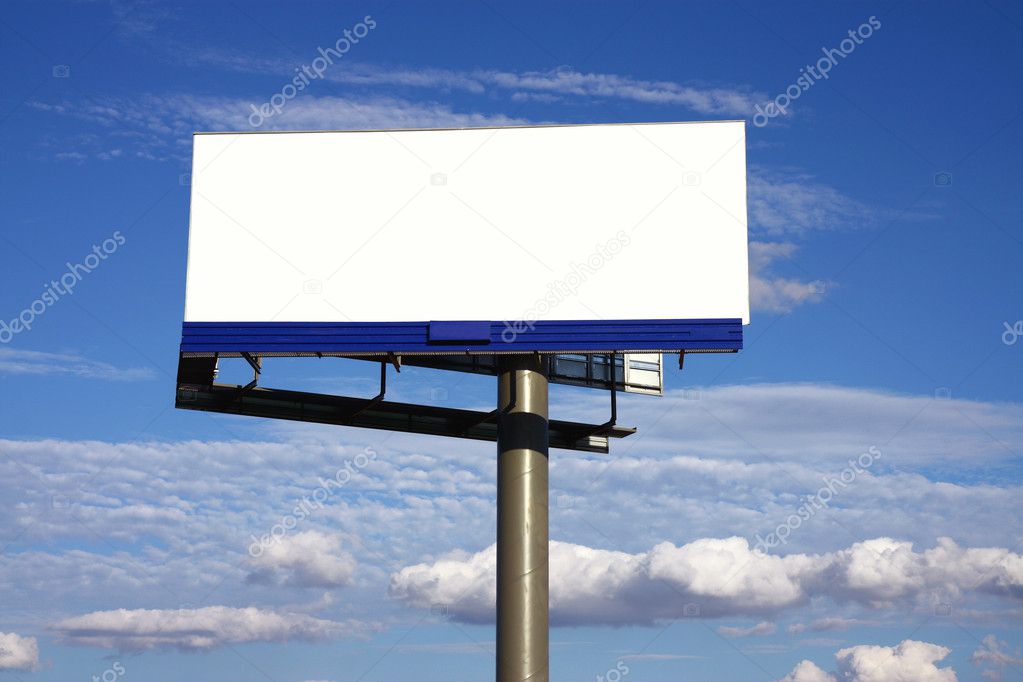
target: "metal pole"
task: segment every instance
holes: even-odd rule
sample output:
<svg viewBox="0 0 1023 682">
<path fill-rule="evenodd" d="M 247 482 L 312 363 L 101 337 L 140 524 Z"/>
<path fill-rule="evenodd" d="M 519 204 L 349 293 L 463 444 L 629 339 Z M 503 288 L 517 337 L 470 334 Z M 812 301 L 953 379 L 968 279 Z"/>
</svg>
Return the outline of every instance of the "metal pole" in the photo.
<svg viewBox="0 0 1023 682">
<path fill-rule="evenodd" d="M 549 682 L 548 602 L 549 581 L 548 488 L 548 383 L 544 360 L 534 355 L 499 356 L 498 406 L 497 543 L 497 589 L 496 682 Z"/>
</svg>

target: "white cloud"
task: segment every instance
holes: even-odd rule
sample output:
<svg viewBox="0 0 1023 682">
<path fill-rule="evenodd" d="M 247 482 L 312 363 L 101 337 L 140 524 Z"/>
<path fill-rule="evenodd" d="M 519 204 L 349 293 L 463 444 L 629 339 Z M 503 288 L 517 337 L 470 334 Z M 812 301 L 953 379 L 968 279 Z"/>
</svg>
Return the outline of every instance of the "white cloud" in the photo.
<svg viewBox="0 0 1023 682">
<path fill-rule="evenodd" d="M 247 578 L 251 582 L 270 584 L 284 584 L 302 587 L 340 587 L 350 584 L 355 574 L 356 561 L 352 555 L 341 550 L 341 537 L 313 530 L 283 536 L 265 545 L 255 544 L 254 552 L 259 554 L 251 559 L 253 570 Z"/>
<path fill-rule="evenodd" d="M 709 116 L 731 115 L 744 117 L 752 112 L 754 105 L 762 100 L 761 94 L 740 89 L 718 88 L 699 88 L 666 81 L 649 81 L 611 74 L 583 73 L 567 68 L 519 73 L 492 71 L 475 72 L 469 76 L 481 82 L 516 92 L 543 92 L 586 97 L 611 98 L 629 100 L 650 104 L 679 106 Z"/>
<path fill-rule="evenodd" d="M 856 625 L 861 624 L 861 620 L 839 617 L 828 617 L 815 620 L 809 626 L 811 630 L 815 632 L 844 631 Z"/>
<path fill-rule="evenodd" d="M 753 166 L 750 170 L 748 181 L 748 206 L 751 231 L 772 235 L 797 234 L 813 231 L 843 229 L 874 221 L 877 216 L 877 210 L 848 197 L 832 187 L 818 181 L 809 175 Z"/>
<path fill-rule="evenodd" d="M 316 618 L 303 614 L 278 613 L 253 607 L 241 608 L 211 606 L 194 609 L 150 609 L 98 611 L 61 620 L 50 627 L 66 642 L 72 644 L 131 651 L 159 648 L 175 648 L 187 651 L 206 650 L 229 644 L 252 642 L 316 641 L 364 635 L 373 627 L 356 621 L 338 622 Z"/>
<path fill-rule="evenodd" d="M 877 225 L 880 220 L 920 219 L 928 216 L 877 208 L 856 200 L 807 174 L 779 168 L 767 168 L 755 165 L 750 167 L 748 182 L 748 207 L 750 234 L 774 237 L 804 235 L 813 232 L 848 229 Z M 770 272 L 772 265 L 783 258 L 791 258 L 797 247 L 789 241 L 767 242 L 755 239 L 750 243 L 750 293 L 752 306 L 774 312 L 785 312 L 802 303 L 820 301 L 826 282 L 821 281 L 805 281 L 775 275 Z"/>
<path fill-rule="evenodd" d="M 623 75 L 578 71 L 568 67 L 545 70 L 516 72 L 493 69 L 458 70 L 438 68 L 409 68 L 397 66 L 348 63 L 325 72 L 325 80 L 350 86 L 424 89 L 439 92 L 462 91 L 477 95 L 497 96 L 510 93 L 513 100 L 530 99 L 551 102 L 571 98 L 575 101 L 590 99 L 617 99 L 656 105 L 680 107 L 702 115 L 717 117 L 726 116 L 746 117 L 752 114 L 754 106 L 766 99 L 766 94 L 743 87 L 706 87 L 666 81 L 651 81 Z M 193 51 L 189 58 L 196 64 L 212 65 L 230 70 L 265 74 L 272 71 L 290 78 L 295 64 L 285 60 L 254 60 L 249 57 L 213 50 Z"/>
<path fill-rule="evenodd" d="M 842 464 L 876 444 L 884 454 L 881 462 L 897 462 L 903 466 L 954 464 L 968 452 L 973 461 L 1012 456 L 1003 444 L 1023 440 L 1023 406 L 1013 403 L 984 402 L 958 399 L 937 399 L 929 395 L 909 395 L 870 389 L 811 384 L 748 384 L 697 389 L 696 400 L 681 391 L 669 392 L 663 410 L 673 414 L 656 432 L 646 431 L 643 439 L 649 448 L 654 438 L 659 452 L 690 452 L 709 457 L 736 455 L 747 462 L 756 462 L 758 453 L 783 461 L 829 462 L 828 468 Z M 684 437 L 684 445 L 679 447 L 679 437 Z M 808 410 L 815 418 L 807 419 Z"/>
<path fill-rule="evenodd" d="M 150 368 L 122 368 L 103 362 L 89 359 L 76 354 L 33 351 L 8 348 L 0 348 L 0 373 L 26 375 L 66 375 L 84 378 L 118 381 L 129 381 L 151 379 L 157 375 Z"/>
<path fill-rule="evenodd" d="M 838 188 L 832 186 L 812 175 L 790 167 L 769 167 L 753 164 L 749 166 L 748 187 L 748 209 L 751 231 L 771 236 L 798 235 L 821 231 L 854 229 L 875 225 L 884 220 L 923 220 L 932 218 L 934 214 L 918 211 L 902 211 L 884 208 L 869 204 L 846 195 Z"/>
<path fill-rule="evenodd" d="M 958 596 L 970 590 L 1018 598 L 1023 588 L 1023 557 L 1001 548 L 963 549 L 944 537 L 933 549 L 915 553 L 911 543 L 882 538 L 857 543 L 842 551 L 816 555 L 798 554 L 775 556 L 754 552 L 744 538 L 699 539 L 680 547 L 665 542 L 642 554 L 606 551 L 555 541 L 550 545 L 550 605 L 553 624 L 644 624 L 698 614 L 705 617 L 778 612 L 807 603 L 811 598 L 826 598 L 836 603 L 853 602 L 869 608 L 888 608 L 897 603 L 930 605 L 935 593 Z M 407 567 L 392 575 L 390 594 L 412 607 L 425 608 L 442 604 L 453 619 L 476 623 L 490 621 L 494 605 L 496 553 L 493 545 L 473 555 L 453 555 L 437 561 Z M 730 628 L 729 635 L 770 634 L 774 624 L 762 623 L 748 630 Z"/>
<path fill-rule="evenodd" d="M 6 633 L 0 632 L 0 671 L 9 670 L 31 671 L 36 669 L 39 664 L 39 654 L 37 640 L 33 637 L 24 637 L 14 633 Z"/>
<path fill-rule="evenodd" d="M 364 64 L 349 64 L 344 68 L 329 72 L 324 76 L 328 80 L 349 85 L 376 87 L 381 86 L 393 86 L 415 88 L 423 88 L 445 92 L 453 90 L 459 90 L 477 94 L 485 94 L 488 84 L 476 72 L 431 68 L 413 68 L 393 67 Z"/>
<path fill-rule="evenodd" d="M 141 0 L 137 2 L 127 2 L 123 0 L 112 0 L 110 4 L 117 34 L 123 39 L 130 40 L 138 40 L 146 44 L 152 42 L 154 35 L 160 27 L 165 25 L 174 18 L 174 12 L 152 0 Z"/>
<path fill-rule="evenodd" d="M 765 95 L 740 88 L 707 88 L 664 81 L 649 81 L 611 74 L 583 73 L 568 68 L 517 73 L 497 70 L 456 71 L 352 64 L 328 71 L 325 78 L 333 83 L 317 83 L 318 93 L 304 92 L 284 104 L 282 111 L 259 124 L 261 130 L 306 130 L 492 126 L 529 123 L 526 119 L 497 112 L 457 111 L 442 101 L 407 99 L 394 95 L 396 87 L 443 92 L 457 90 L 484 95 L 486 106 L 493 106 L 494 94 L 511 93 L 511 100 L 574 101 L 605 98 L 630 100 L 649 104 L 682 107 L 709 117 L 746 116 Z M 190 134 L 197 131 L 251 130 L 250 115 L 292 78 L 294 64 L 280 60 L 268 60 L 207 50 L 189 50 L 189 58 L 194 63 L 259 74 L 280 73 L 281 83 L 267 79 L 267 92 L 256 92 L 247 98 L 187 94 L 148 94 L 133 98 L 109 97 L 57 102 L 30 101 L 27 105 L 39 111 L 69 116 L 96 124 L 99 128 L 88 136 L 80 135 L 75 149 L 69 142 L 51 150 L 54 157 L 79 162 L 89 157 L 108 159 L 121 156 L 161 159 L 187 160 Z M 346 87 L 337 93 L 337 83 Z"/>
<path fill-rule="evenodd" d="M 950 668 L 938 668 L 936 664 L 943 660 L 951 652 L 948 648 L 929 643 L 911 640 L 905 640 L 895 647 L 864 645 L 843 649 L 837 652 L 838 670 L 842 680 L 853 682 L 955 682 L 957 678 L 956 673 Z"/>
<path fill-rule="evenodd" d="M 481 641 L 473 639 L 472 641 L 467 641 L 450 643 L 442 642 L 423 644 L 405 644 L 398 646 L 395 650 L 401 653 L 431 653 L 463 655 L 469 654 L 494 657 L 496 649 L 496 643 L 492 639 Z"/>
<path fill-rule="evenodd" d="M 956 682 L 958 678 L 953 669 L 936 666 L 950 653 L 950 649 L 934 644 L 912 640 L 905 640 L 894 647 L 863 645 L 842 649 L 836 653 L 837 674 L 827 673 L 810 661 L 804 660 L 795 667 L 791 673 L 779 681 L 784 682 Z"/>
<path fill-rule="evenodd" d="M 622 660 L 653 661 L 697 660 L 708 658 L 703 656 L 683 654 L 661 653 L 641 653 L 637 654 L 625 654 L 618 657 Z"/>
<path fill-rule="evenodd" d="M 982 673 L 985 678 L 996 681 L 1001 680 L 1002 675 L 1006 668 L 1023 666 L 1023 657 L 1018 647 L 1014 652 L 1010 650 L 1007 643 L 998 639 L 995 635 L 989 634 L 983 638 L 981 645 L 972 654 L 970 660 L 973 664 L 985 668 Z"/>
<path fill-rule="evenodd" d="M 795 667 L 792 672 L 782 678 L 779 682 L 837 682 L 835 676 L 827 673 L 810 661 L 804 660 Z"/>
<path fill-rule="evenodd" d="M 456 552 L 431 564 L 421 564 L 403 568 L 392 576 L 389 591 L 392 596 L 414 607 L 442 609 L 459 620 L 474 623 L 490 622 L 496 597 L 496 544 L 487 549 L 470 555 L 464 552 Z M 551 542 L 551 565 L 559 555 L 562 543 Z M 552 589 L 551 594 L 551 606 L 553 611 L 554 593 Z"/>
<path fill-rule="evenodd" d="M 129 99 L 112 97 L 53 104 L 36 101 L 28 104 L 37 110 L 74 117 L 96 124 L 106 135 L 81 141 L 84 149 L 73 150 L 79 154 L 86 152 L 99 158 L 104 154 L 109 155 L 108 140 L 116 140 L 118 149 L 129 148 L 136 157 L 157 159 L 172 158 L 182 160 L 188 159 L 192 133 L 198 131 L 245 131 L 254 129 L 249 121 L 253 105 L 260 106 L 265 100 L 183 94 L 175 95 L 150 95 Z M 304 94 L 286 103 L 280 114 L 266 119 L 258 130 L 305 130 L 464 127 L 522 124 L 524 120 L 503 115 L 456 111 L 446 104 L 415 102 L 391 97 L 315 96 Z"/>
<path fill-rule="evenodd" d="M 33 615 L 6 627 L 19 632 L 32 627 L 38 603 L 53 603 L 73 614 L 117 607 L 173 609 L 212 602 L 232 606 L 257 604 L 290 614 L 307 596 L 290 571 L 278 572 L 269 584 L 248 583 L 250 534 L 262 535 L 368 444 L 380 455 L 321 508 L 314 508 L 293 532 L 341 533 L 345 550 L 358 561 L 357 588 L 316 614 L 336 620 L 411 616 L 399 603 L 382 599 L 395 569 L 436 559 L 456 548 L 482 548 L 492 543 L 495 491 L 492 446 L 486 443 L 301 425 L 289 429 L 257 421 L 198 418 L 208 429 L 228 428 L 221 440 L 118 443 L 58 440 L 0 440 L 0 521 L 8 531 L 0 582 L 17 586 L 3 606 Z M 1019 404 L 972 401 L 812 384 L 762 384 L 698 389 L 698 401 L 671 390 L 663 399 L 620 395 L 619 419 L 640 426 L 639 434 L 617 444 L 614 458 L 553 452 L 551 459 L 551 535 L 581 547 L 622 550 L 624 566 L 665 540 L 679 547 L 696 539 L 767 534 L 788 518 L 800 503 L 874 443 L 884 455 L 775 551 L 812 555 L 843 550 L 863 538 L 891 536 L 931 548 L 937 536 L 951 536 L 963 547 L 1016 547 L 1018 528 L 1020 489 L 1006 473 L 1018 466 L 1002 445 L 1023 439 L 1023 412 Z M 942 597 L 962 617 L 994 624 L 1019 618 L 1005 598 L 969 591 Z M 606 419 L 606 398 L 580 391 L 554 391 L 552 415 L 597 423 Z M 489 401 L 489 380 L 469 378 L 462 387 L 480 386 Z M 792 617 L 809 623 L 821 613 L 797 611 Z M 841 615 L 862 620 L 859 602 Z M 962 480 L 962 461 L 971 462 L 970 480 Z M 895 619 L 895 610 L 877 618 Z"/>
<path fill-rule="evenodd" d="M 775 633 L 777 629 L 774 623 L 767 621 L 766 620 L 749 627 L 741 627 L 721 626 L 716 630 L 721 634 L 728 637 L 738 637 L 761 636 L 770 635 Z"/>
<path fill-rule="evenodd" d="M 822 299 L 826 286 L 823 280 L 806 281 L 778 276 L 771 272 L 771 268 L 777 261 L 790 258 L 798 248 L 796 244 L 785 242 L 772 242 L 750 241 L 749 246 L 749 282 L 750 304 L 754 309 L 772 312 L 787 312 L 804 303 L 817 302 Z"/>
<path fill-rule="evenodd" d="M 395 98 L 378 98 L 366 99 L 335 97 L 302 97 L 290 102 L 277 120 L 271 118 L 264 128 L 289 130 L 403 128 L 466 127 L 512 125 L 525 123 L 525 119 L 509 117 L 503 114 L 465 113 L 456 111 L 447 105 L 427 102 L 417 103 Z M 210 117 L 210 126 L 243 130 L 249 129 L 248 119 L 249 109 L 244 107 L 245 124 L 232 112 L 218 118 Z"/>
</svg>

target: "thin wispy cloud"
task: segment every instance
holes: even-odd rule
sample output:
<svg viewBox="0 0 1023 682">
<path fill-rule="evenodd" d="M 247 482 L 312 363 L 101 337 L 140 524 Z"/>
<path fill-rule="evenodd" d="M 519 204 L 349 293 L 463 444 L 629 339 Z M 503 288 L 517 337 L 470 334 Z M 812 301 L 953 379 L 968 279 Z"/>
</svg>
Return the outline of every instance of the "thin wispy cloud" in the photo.
<svg viewBox="0 0 1023 682">
<path fill-rule="evenodd" d="M 721 626 L 717 631 L 724 636 L 733 638 L 740 637 L 748 637 L 772 635 L 778 630 L 774 623 L 767 621 L 763 621 L 749 627 Z"/>
<path fill-rule="evenodd" d="M 874 210 L 844 195 L 834 188 L 822 183 L 807 175 L 786 173 L 755 168 L 751 170 L 748 182 L 750 224 L 752 229 L 770 235 L 795 234 L 811 231 L 842 229 L 860 223 L 874 215 Z"/>
<path fill-rule="evenodd" d="M 826 284 L 823 280 L 805 281 L 776 274 L 773 269 L 778 263 L 790 259 L 799 248 L 796 244 L 789 242 L 772 242 L 750 241 L 749 246 L 749 279 L 750 305 L 755 310 L 780 313 L 789 312 L 799 305 L 820 301 L 825 293 Z"/>
<path fill-rule="evenodd" d="M 884 221 L 899 220 L 928 220 L 934 216 L 925 212 L 896 211 L 854 199 L 835 187 L 807 173 L 790 169 L 750 165 L 748 181 L 748 207 L 751 232 L 759 237 L 788 238 L 822 232 L 870 228 L 875 228 Z"/>
<path fill-rule="evenodd" d="M 793 258 L 801 246 L 795 240 L 805 240 L 819 233 L 857 229 L 877 229 L 884 221 L 929 219 L 928 214 L 900 212 L 865 204 L 808 174 L 795 171 L 753 165 L 750 169 L 747 188 L 749 229 L 752 238 L 749 244 L 750 300 L 752 309 L 776 313 L 786 313 L 804 304 L 820 302 L 835 283 L 819 279 L 800 278 L 778 274 L 778 266 Z"/>
<path fill-rule="evenodd" d="M 467 70 L 389 65 L 362 64 L 353 62 L 327 72 L 324 80 L 369 90 L 380 88 L 430 91 L 432 95 L 455 91 L 482 96 L 509 97 L 515 100 L 529 99 L 542 102 L 597 100 L 619 100 L 676 108 L 699 115 L 716 117 L 729 116 L 741 118 L 751 115 L 756 104 L 764 101 L 768 95 L 748 87 L 711 87 L 660 80 L 650 80 L 619 74 L 580 71 L 567 66 L 545 70 L 514 71 L 495 69 L 477 69 Z M 188 58 L 191 63 L 247 73 L 276 73 L 290 77 L 296 65 L 287 59 L 254 59 L 245 55 L 207 49 L 193 52 Z"/>
<path fill-rule="evenodd" d="M 129 156 L 159 160 L 186 160 L 191 155 L 191 136 L 194 132 L 241 131 L 255 130 L 249 120 L 255 100 L 228 97 L 185 94 L 151 94 L 133 98 L 110 98 L 60 101 L 56 103 L 33 101 L 27 105 L 39 111 L 76 118 L 96 125 L 102 136 L 81 140 L 82 148 L 73 150 L 78 160 L 86 156 L 99 158 L 112 153 L 110 148 L 131 150 Z M 447 104 L 410 101 L 392 97 L 316 96 L 306 95 L 290 101 L 281 113 L 265 120 L 258 130 L 325 130 L 494 126 L 524 124 L 527 120 L 498 113 L 492 114 L 459 111 Z"/>
<path fill-rule="evenodd" d="M 54 375 L 113 381 L 134 381 L 154 379 L 157 375 L 151 368 L 135 367 L 120 367 L 74 354 L 21 350 L 10 348 L 0 348 L 0 374 L 49 376 Z"/>
<path fill-rule="evenodd" d="M 470 654 L 489 656 L 494 656 L 495 644 L 493 640 L 484 642 L 466 642 L 402 645 L 395 649 L 402 653 L 410 653 L 427 652 L 432 653 L 465 655 Z"/>
<path fill-rule="evenodd" d="M 110 8 L 114 25 L 114 30 L 121 39 L 129 41 L 151 42 L 160 28 L 175 19 L 175 14 L 171 8 L 164 6 L 153 0 L 135 0 L 131 2 L 124 0 L 110 0 Z"/>
<path fill-rule="evenodd" d="M 194 609 L 148 609 L 99 611 L 63 619 L 48 628 L 69 644 L 129 651 L 170 648 L 186 651 L 201 651 L 234 644 L 256 642 L 317 641 L 365 635 L 373 631 L 374 626 L 354 621 L 337 622 L 301 614 L 280 613 L 255 607 L 237 608 L 222 606 L 212 606 Z"/>
<path fill-rule="evenodd" d="M 698 660 L 707 658 L 706 656 L 682 654 L 664 653 L 640 653 L 636 654 L 625 654 L 619 657 L 623 660 L 650 661 L 669 661 L 692 660 Z"/>
<path fill-rule="evenodd" d="M 970 658 L 971 663 L 983 669 L 981 675 L 994 682 L 999 682 L 1007 671 L 1015 673 L 1023 671 L 1023 654 L 1019 647 L 1013 648 L 1006 642 L 992 634 L 984 637 L 981 643 L 973 653 Z"/>
<path fill-rule="evenodd" d="M 818 619 L 812 622 L 809 627 L 813 632 L 844 631 L 864 622 L 856 619 L 846 618 L 836 616 Z"/>
</svg>

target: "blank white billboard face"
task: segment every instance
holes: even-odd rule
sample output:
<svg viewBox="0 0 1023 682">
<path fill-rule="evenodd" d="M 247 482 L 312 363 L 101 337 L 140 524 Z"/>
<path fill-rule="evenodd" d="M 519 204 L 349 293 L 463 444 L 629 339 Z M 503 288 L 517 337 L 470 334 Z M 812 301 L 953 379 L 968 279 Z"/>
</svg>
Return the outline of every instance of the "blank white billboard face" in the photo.
<svg viewBox="0 0 1023 682">
<path fill-rule="evenodd" d="M 443 320 L 639 320 L 748 319 L 745 132 L 743 122 L 718 122 L 396 131 L 218 134 L 195 135 L 185 322 L 393 322 Z"/>
</svg>

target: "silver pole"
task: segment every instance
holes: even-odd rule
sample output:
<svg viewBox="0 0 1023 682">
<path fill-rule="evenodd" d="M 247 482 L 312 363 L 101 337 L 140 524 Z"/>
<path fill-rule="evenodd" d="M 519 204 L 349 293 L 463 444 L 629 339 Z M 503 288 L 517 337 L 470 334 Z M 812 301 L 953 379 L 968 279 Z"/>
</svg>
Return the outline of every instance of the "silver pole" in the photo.
<svg viewBox="0 0 1023 682">
<path fill-rule="evenodd" d="M 498 406 L 497 543 L 497 591 L 496 682 L 549 682 L 548 602 L 549 581 L 548 488 L 548 381 L 542 360 L 534 355 L 499 356 Z"/>
</svg>

